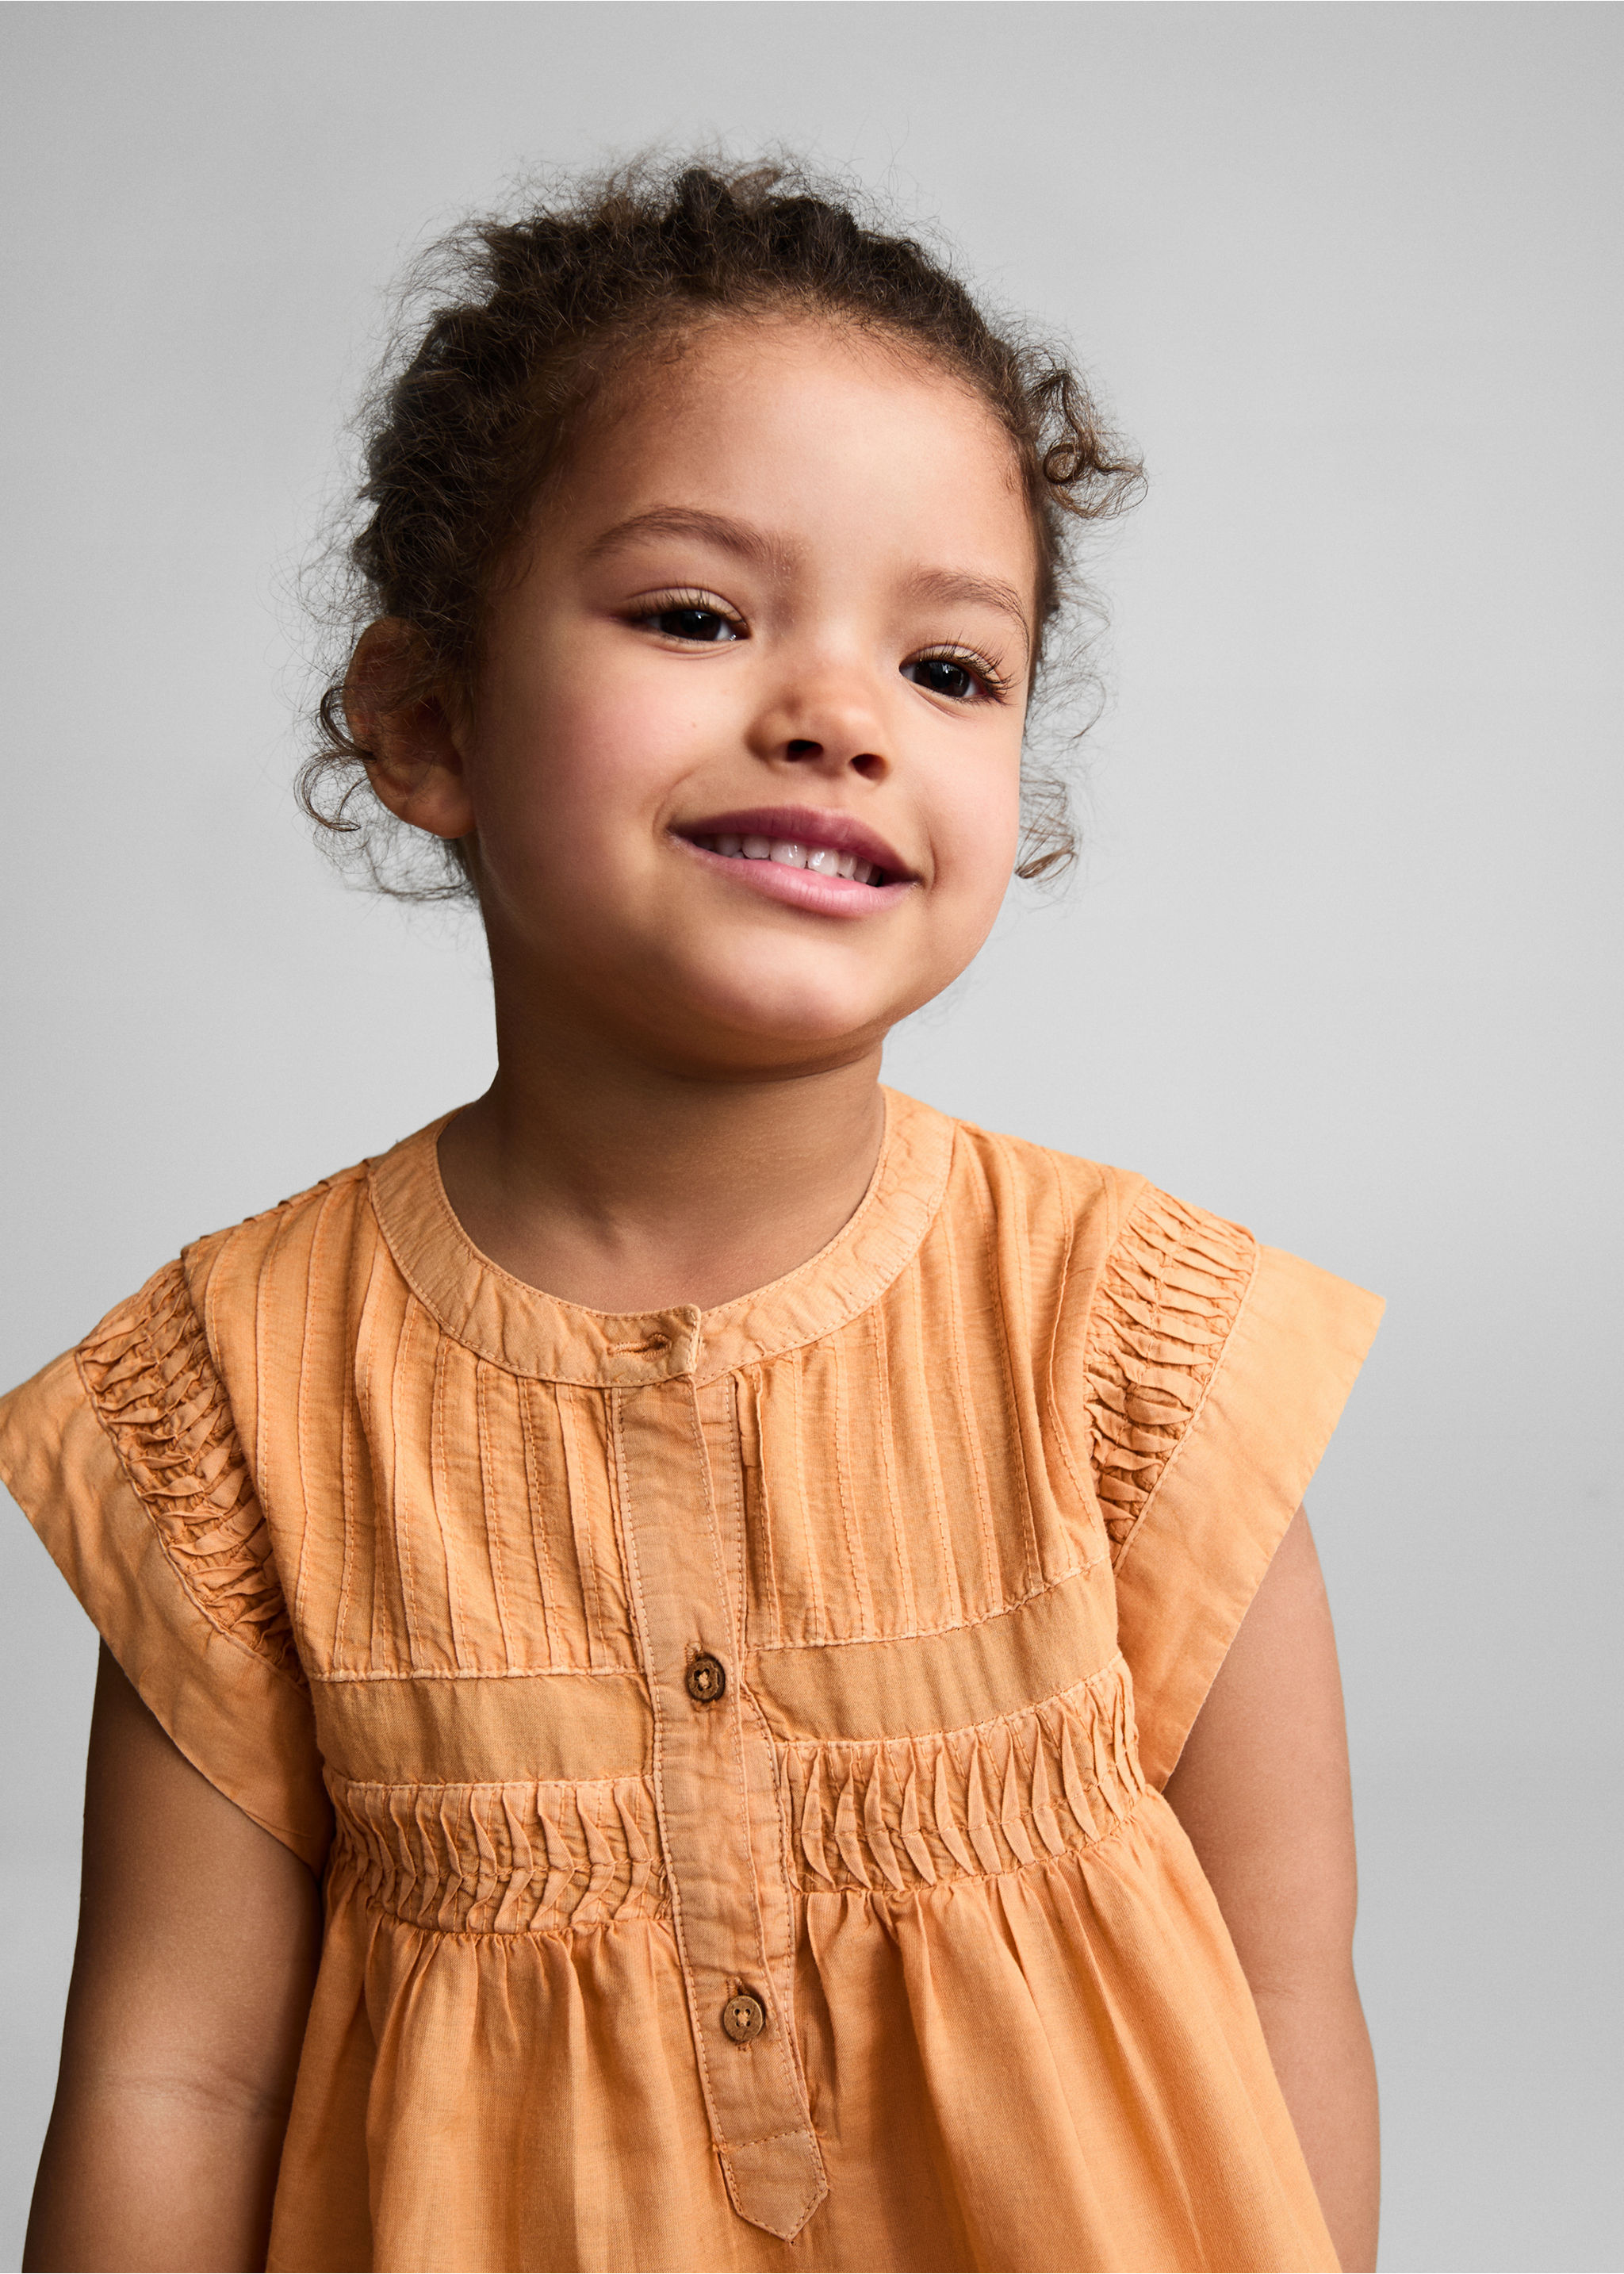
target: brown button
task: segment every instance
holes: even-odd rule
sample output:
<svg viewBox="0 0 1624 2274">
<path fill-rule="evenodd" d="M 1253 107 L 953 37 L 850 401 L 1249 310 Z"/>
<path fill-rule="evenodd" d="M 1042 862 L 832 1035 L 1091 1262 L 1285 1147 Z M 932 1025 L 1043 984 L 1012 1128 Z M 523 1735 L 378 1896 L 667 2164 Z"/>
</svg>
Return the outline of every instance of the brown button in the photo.
<svg viewBox="0 0 1624 2274">
<path fill-rule="evenodd" d="M 763 2005 L 754 1994 L 741 1991 L 730 1999 L 722 2010 L 722 2023 L 726 2035 L 736 2044 L 744 2044 L 756 2037 L 763 2029 L 766 2016 Z"/>
<path fill-rule="evenodd" d="M 724 1695 L 726 1684 L 726 1673 L 722 1662 L 710 1653 L 702 1653 L 693 1660 L 687 1670 L 686 1686 L 689 1695 L 697 1704 L 707 1705 L 718 1701 Z"/>
</svg>

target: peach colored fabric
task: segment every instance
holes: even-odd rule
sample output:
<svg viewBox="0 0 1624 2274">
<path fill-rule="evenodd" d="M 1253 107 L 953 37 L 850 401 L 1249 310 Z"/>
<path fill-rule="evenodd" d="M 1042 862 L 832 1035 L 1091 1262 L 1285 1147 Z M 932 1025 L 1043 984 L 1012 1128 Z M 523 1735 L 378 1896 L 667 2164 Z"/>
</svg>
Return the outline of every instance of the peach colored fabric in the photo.
<svg viewBox="0 0 1624 2274">
<path fill-rule="evenodd" d="M 1120 1172 L 985 1133 L 890 1094 L 886 1144 L 866 1202 L 825 1252 L 775 1285 L 709 1313 L 590 1314 L 518 1284 L 470 1247 L 443 1197 L 433 1129 L 187 1253 L 0 1408 L 0 1467 L 114 1653 L 179 1747 L 214 1782 L 327 1877 L 326 1945 L 277 2193 L 271 2263 L 285 2268 L 1327 2268 L 1335 2261 L 1214 1900 L 1160 1788 L 1327 1438 L 1377 1321 L 1377 1301 Z M 736 2045 L 720 2016 L 741 1989 L 765 2009 L 763 2033 Z M 685 1675 L 701 1651 L 727 1669 L 720 1701 L 696 1705 Z"/>
</svg>

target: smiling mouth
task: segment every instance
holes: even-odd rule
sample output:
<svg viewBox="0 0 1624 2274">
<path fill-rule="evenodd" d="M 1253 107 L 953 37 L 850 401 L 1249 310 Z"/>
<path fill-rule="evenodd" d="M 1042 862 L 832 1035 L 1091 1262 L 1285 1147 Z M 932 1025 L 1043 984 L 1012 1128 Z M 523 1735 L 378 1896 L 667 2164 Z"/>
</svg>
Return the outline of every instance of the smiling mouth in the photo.
<svg viewBox="0 0 1624 2274">
<path fill-rule="evenodd" d="M 884 872 L 876 865 L 831 847 L 784 839 L 773 840 L 756 834 L 741 836 L 725 832 L 713 837 L 695 834 L 688 840 L 724 858 L 772 862 L 866 885 L 880 885 L 888 881 Z"/>
<path fill-rule="evenodd" d="M 842 814 L 790 808 L 722 816 L 675 832 L 684 841 L 723 859 L 773 864 L 876 889 L 911 881 L 911 873 L 892 849 L 866 826 Z"/>
</svg>

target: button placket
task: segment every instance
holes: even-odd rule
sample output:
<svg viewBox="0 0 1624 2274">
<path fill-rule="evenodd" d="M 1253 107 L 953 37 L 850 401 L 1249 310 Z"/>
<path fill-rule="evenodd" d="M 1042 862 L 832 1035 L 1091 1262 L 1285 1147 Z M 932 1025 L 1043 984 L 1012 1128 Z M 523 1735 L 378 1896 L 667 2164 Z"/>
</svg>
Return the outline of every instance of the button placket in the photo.
<svg viewBox="0 0 1624 2274">
<path fill-rule="evenodd" d="M 828 2192 L 793 2038 L 787 1988 L 793 1979 L 792 1913 L 775 1822 L 765 1820 L 762 1799 L 775 1788 L 770 1737 L 744 1698 L 698 1410 L 690 1378 L 611 1392 L 616 1482 L 636 1632 L 653 1713 L 655 1798 L 695 2052 L 716 2148 L 735 2210 L 747 2221 L 790 2240 Z"/>
</svg>

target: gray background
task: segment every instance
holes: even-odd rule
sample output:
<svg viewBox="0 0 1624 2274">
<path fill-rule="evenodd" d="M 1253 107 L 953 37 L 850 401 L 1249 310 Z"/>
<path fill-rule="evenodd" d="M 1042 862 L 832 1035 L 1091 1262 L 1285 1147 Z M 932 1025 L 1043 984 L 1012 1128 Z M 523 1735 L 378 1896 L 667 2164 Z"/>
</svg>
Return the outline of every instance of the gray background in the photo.
<svg viewBox="0 0 1624 2274">
<path fill-rule="evenodd" d="M 1360 1969 L 1383 2073 L 1388 2268 L 1608 2268 L 1624 2262 L 1616 2188 L 1619 1486 L 1616 995 L 1620 678 L 1620 14 L 1613 8 L 678 4 L 9 7 L 4 10 L 5 678 L 1 1382 L 33 1371 L 194 1235 L 268 1203 L 478 1090 L 492 1066 L 491 1020 L 476 938 L 342 892 L 304 840 L 289 797 L 297 637 L 284 589 L 341 465 L 334 437 L 375 343 L 382 286 L 414 242 L 523 168 L 717 132 L 743 150 L 779 137 L 938 217 L 994 293 L 1071 333 L 1150 461 L 1152 501 L 1109 549 L 1114 699 L 1086 768 L 1086 870 L 1057 902 L 1019 896 L 977 971 L 894 1042 L 891 1078 L 955 1111 L 1132 1167 L 1389 1296 L 1389 1320 L 1311 1501 L 1342 1631 L 1365 1861 Z M 0 2258 L 14 2265 L 51 2078 L 73 1926 L 78 1801 L 94 1638 L 24 1525 L 0 1526 L 5 1747 Z"/>
</svg>

